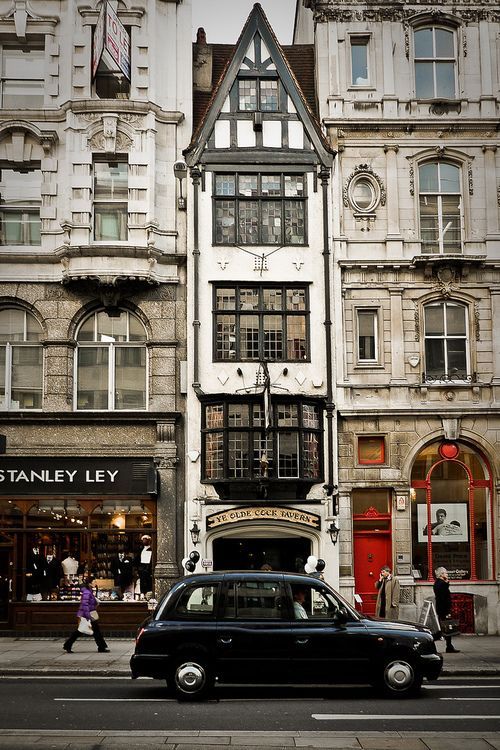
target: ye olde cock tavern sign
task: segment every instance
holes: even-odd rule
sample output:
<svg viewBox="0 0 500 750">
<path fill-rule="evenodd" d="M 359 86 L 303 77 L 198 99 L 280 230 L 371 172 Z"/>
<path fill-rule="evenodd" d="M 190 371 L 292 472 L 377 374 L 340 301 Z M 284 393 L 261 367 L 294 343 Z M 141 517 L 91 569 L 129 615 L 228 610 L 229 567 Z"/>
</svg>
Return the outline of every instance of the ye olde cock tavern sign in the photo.
<svg viewBox="0 0 500 750">
<path fill-rule="evenodd" d="M 208 530 L 225 525 L 245 521 L 284 521 L 301 524 L 312 527 L 316 529 L 320 529 L 320 516 L 306 511 L 280 506 L 276 507 L 270 506 L 251 506 L 231 509 L 209 515 L 206 520 Z"/>
<path fill-rule="evenodd" d="M 0 496 L 12 495 L 83 494 L 87 495 L 94 494 L 144 495 L 156 493 L 156 469 L 153 461 L 149 459 L 121 459 L 39 458 L 35 459 L 23 458 L 5 458 L 0 460 Z"/>
</svg>

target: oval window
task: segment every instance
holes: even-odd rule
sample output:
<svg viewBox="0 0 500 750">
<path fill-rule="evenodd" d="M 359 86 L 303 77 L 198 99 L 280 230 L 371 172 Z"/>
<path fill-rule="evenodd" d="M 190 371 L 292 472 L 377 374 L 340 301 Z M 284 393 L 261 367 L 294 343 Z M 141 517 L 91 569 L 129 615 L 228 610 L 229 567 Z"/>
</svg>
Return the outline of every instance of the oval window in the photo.
<svg viewBox="0 0 500 750">
<path fill-rule="evenodd" d="M 359 211 L 366 212 L 374 208 L 377 201 L 377 194 L 374 185 L 368 178 L 363 176 L 352 182 L 350 193 L 351 201 L 354 208 Z"/>
</svg>

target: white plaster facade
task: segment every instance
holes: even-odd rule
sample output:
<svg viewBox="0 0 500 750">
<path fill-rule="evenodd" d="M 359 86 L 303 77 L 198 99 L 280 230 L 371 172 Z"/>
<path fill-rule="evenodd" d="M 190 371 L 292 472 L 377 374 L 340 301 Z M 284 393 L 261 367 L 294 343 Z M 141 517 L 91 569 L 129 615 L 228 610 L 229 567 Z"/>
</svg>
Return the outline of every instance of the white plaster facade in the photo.
<svg viewBox="0 0 500 750">
<path fill-rule="evenodd" d="M 411 487 L 418 453 L 433 441 L 451 440 L 477 451 L 489 477 L 484 546 L 488 560 L 477 580 L 455 580 L 451 586 L 454 593 L 474 595 L 474 630 L 496 634 L 500 629 L 498 548 L 499 508 L 499 357 L 498 262 L 500 251 L 500 167 L 498 125 L 500 110 L 499 46 L 500 17 L 495 2 L 379 3 L 298 0 L 294 42 L 315 42 L 320 113 L 333 145 L 339 151 L 332 188 L 333 285 L 335 302 L 336 400 L 339 435 L 338 463 L 341 516 L 340 589 L 349 597 L 356 591 L 354 548 L 356 527 L 354 499 L 361 490 L 386 492 L 392 532 L 391 562 L 402 579 L 402 614 L 414 619 L 432 588 L 414 576 L 417 547 Z M 431 373 L 425 316 L 428 304 L 441 305 L 454 302 L 465 309 L 463 373 Z M 446 245 L 446 231 L 441 236 L 442 244 L 426 245 L 425 207 L 431 200 L 425 193 L 425 164 L 437 170 L 448 164 L 457 176 L 456 241 Z M 380 465 L 362 465 L 359 460 L 359 438 L 380 437 L 386 450 Z M 372 353 L 360 355 L 359 312 L 373 313 Z M 361 177 L 373 205 L 357 206 L 353 188 Z M 422 81 L 432 68 L 436 77 L 424 91 Z M 422 52 L 423 37 L 436 43 L 436 48 Z M 448 52 L 438 49 L 437 37 L 449 40 Z M 356 79 L 353 70 L 361 65 L 362 75 Z"/>
</svg>

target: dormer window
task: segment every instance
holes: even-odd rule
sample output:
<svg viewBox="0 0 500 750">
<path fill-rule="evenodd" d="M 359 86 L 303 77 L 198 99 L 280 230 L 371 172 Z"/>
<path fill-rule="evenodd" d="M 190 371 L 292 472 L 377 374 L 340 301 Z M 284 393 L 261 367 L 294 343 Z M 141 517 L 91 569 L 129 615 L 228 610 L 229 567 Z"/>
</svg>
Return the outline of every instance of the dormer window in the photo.
<svg viewBox="0 0 500 750">
<path fill-rule="evenodd" d="M 238 81 L 238 109 L 244 111 L 252 111 L 271 112 L 279 110 L 279 88 L 277 79 L 264 78 L 262 79 L 243 79 Z"/>
</svg>

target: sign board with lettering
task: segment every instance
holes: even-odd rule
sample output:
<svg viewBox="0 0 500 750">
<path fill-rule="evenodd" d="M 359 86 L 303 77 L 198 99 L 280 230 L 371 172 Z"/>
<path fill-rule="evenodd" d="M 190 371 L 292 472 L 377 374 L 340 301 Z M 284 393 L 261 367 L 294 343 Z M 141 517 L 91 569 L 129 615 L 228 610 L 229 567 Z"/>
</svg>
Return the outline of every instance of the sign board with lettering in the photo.
<svg viewBox="0 0 500 750">
<path fill-rule="evenodd" d="M 290 523 L 306 525 L 320 530 L 321 519 L 318 515 L 310 512 L 292 508 L 280 506 L 251 506 L 245 507 L 234 508 L 209 515 L 206 519 L 206 529 L 210 530 L 221 526 L 244 521 L 286 521 Z"/>
<path fill-rule="evenodd" d="M 94 77 L 101 62 L 108 71 L 121 71 L 130 81 L 130 42 L 128 33 L 109 3 L 104 2 L 94 31 L 92 63 L 92 77 Z"/>
<path fill-rule="evenodd" d="M 157 474 L 153 459 L 106 458 L 102 459 L 86 458 L 26 458 L 0 457 L 0 496 L 51 495 L 151 495 L 157 492 L 156 482 Z"/>
<path fill-rule="evenodd" d="M 439 619 L 436 612 L 434 604 L 431 600 L 425 600 L 423 603 L 418 623 L 430 629 L 432 633 L 436 633 L 440 631 L 440 626 Z"/>
</svg>

